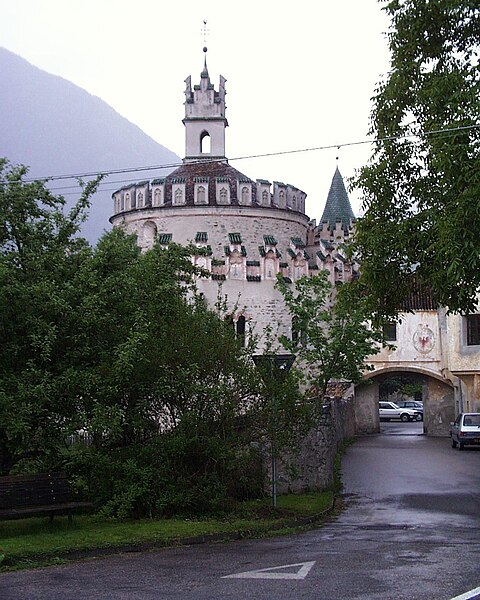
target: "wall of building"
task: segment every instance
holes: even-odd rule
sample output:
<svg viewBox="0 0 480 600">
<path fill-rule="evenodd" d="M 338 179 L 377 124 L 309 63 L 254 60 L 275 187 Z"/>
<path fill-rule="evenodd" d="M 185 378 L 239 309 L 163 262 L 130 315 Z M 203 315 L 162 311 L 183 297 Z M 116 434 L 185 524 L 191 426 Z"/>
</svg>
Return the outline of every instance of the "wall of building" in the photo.
<svg viewBox="0 0 480 600">
<path fill-rule="evenodd" d="M 154 223 L 158 233 L 172 233 L 172 242 L 183 244 L 194 242 L 197 232 L 208 232 L 208 243 L 212 249 L 215 258 L 225 258 L 224 246 L 229 244 L 229 233 L 237 232 L 241 234 L 242 242 L 247 251 L 247 258 L 260 259 L 258 246 L 264 244 L 263 235 L 273 235 L 278 242 L 277 247 L 282 254 L 282 259 L 286 260 L 287 252 L 292 237 L 305 239 L 308 222 L 307 217 L 301 213 L 270 208 L 238 207 L 181 207 L 175 208 L 165 207 L 161 208 L 144 209 L 140 212 L 134 211 L 115 216 L 112 220 L 113 226 L 123 226 L 128 233 L 137 233 L 139 246 L 147 248 L 151 240 L 145 237 L 145 223 Z"/>
<path fill-rule="evenodd" d="M 397 324 L 397 340 L 390 342 L 394 347 L 393 349 L 384 348 L 377 354 L 369 358 L 367 362 L 373 365 L 376 370 L 392 367 L 414 366 L 440 374 L 442 370 L 442 350 L 437 311 L 417 311 L 413 313 L 399 315 L 401 320 Z"/>
</svg>

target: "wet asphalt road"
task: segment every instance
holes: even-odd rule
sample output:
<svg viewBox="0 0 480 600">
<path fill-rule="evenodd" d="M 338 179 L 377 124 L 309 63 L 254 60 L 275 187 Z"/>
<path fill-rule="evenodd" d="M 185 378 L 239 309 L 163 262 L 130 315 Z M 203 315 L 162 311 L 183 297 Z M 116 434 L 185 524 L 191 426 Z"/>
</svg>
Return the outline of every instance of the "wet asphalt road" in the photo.
<svg viewBox="0 0 480 600">
<path fill-rule="evenodd" d="M 300 534 L 275 538 L 170 549 L 87 561 L 65 566 L 0 575 L 0 600 L 68 600 L 233 599 L 398 600 L 450 600 L 463 594 L 462 600 L 480 597 L 466 593 L 480 586 L 480 448 L 453 450 L 447 438 L 427 438 L 421 435 L 422 423 L 383 423 L 382 434 L 361 438 L 348 449 L 343 462 L 344 510 L 323 527 Z M 271 568 L 276 569 L 243 578 L 224 578 L 228 575 Z"/>
</svg>

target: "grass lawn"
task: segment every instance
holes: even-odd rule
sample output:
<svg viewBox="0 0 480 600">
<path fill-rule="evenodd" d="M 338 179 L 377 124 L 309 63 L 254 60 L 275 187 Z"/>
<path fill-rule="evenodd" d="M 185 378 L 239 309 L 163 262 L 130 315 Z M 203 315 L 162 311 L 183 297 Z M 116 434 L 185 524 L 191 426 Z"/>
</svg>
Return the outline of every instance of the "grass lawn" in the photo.
<svg viewBox="0 0 480 600">
<path fill-rule="evenodd" d="M 149 543 L 161 545 L 181 544 L 183 540 L 196 536 L 240 533 L 246 537 L 261 536 L 291 525 L 293 520 L 321 513 L 332 506 L 333 492 L 322 492 L 297 495 L 278 496 L 276 512 L 271 507 L 271 499 L 267 498 L 243 503 L 236 513 L 227 518 L 142 520 L 130 521 L 107 520 L 98 516 L 79 515 L 74 517 L 73 523 L 69 526 L 67 517 L 57 516 L 51 523 L 48 518 L 34 518 L 0 522 L 0 571 L 15 568 L 30 568 L 34 566 L 63 562 L 69 552 L 125 547 Z"/>
</svg>

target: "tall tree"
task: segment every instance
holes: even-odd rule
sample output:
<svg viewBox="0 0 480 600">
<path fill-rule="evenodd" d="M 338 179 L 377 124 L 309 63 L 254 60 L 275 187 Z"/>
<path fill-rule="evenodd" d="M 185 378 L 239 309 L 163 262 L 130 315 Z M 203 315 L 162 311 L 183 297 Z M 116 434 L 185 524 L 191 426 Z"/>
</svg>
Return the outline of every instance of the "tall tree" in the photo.
<svg viewBox="0 0 480 600">
<path fill-rule="evenodd" d="M 71 390 L 71 332 L 75 326 L 72 319 L 80 293 L 76 293 L 71 284 L 75 273 L 90 253 L 88 245 L 76 235 L 85 216 L 97 182 L 85 186 L 83 194 L 72 210 L 65 214 L 65 203 L 63 197 L 53 195 L 42 182 L 25 183 L 24 178 L 27 168 L 10 166 L 5 160 L 0 160 L 0 473 L 7 473 L 19 461 L 54 452 L 64 437 L 65 429 L 73 411 Z"/>
<path fill-rule="evenodd" d="M 365 214 L 357 223 L 356 248 L 362 267 L 361 280 L 367 287 L 378 315 L 393 315 L 399 310 L 414 278 L 416 283 L 431 289 L 439 303 L 454 311 L 470 311 L 474 309 L 480 284 L 480 121 L 480 9 L 477 0 L 383 0 L 385 12 L 392 18 L 388 37 L 391 54 L 391 71 L 375 92 L 371 117 L 371 132 L 377 140 L 371 162 L 359 171 L 354 182 L 363 192 Z"/>
<path fill-rule="evenodd" d="M 276 284 L 283 296 L 287 307 L 292 316 L 293 330 L 293 340 L 284 336 L 279 339 L 283 346 L 298 357 L 299 363 L 308 365 L 308 382 L 321 402 L 325 394 L 329 383 L 334 380 L 344 380 L 355 383 L 361 379 L 364 371 L 370 368 L 364 359 L 378 352 L 381 336 L 379 332 L 368 324 L 368 315 L 367 298 L 360 292 L 358 284 L 354 282 L 344 283 L 339 289 L 334 289 L 328 281 L 327 272 L 321 272 L 313 277 L 302 277 L 292 286 L 279 277 Z"/>
</svg>

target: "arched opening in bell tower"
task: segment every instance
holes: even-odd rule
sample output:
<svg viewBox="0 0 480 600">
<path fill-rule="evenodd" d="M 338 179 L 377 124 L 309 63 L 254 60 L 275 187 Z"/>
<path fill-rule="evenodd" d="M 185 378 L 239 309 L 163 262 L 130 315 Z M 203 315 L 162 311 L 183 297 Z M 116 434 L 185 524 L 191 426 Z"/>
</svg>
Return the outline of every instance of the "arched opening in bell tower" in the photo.
<svg viewBox="0 0 480 600">
<path fill-rule="evenodd" d="M 200 137 L 200 150 L 201 154 L 210 154 L 211 152 L 211 140 L 210 135 L 207 131 L 203 131 Z"/>
</svg>

